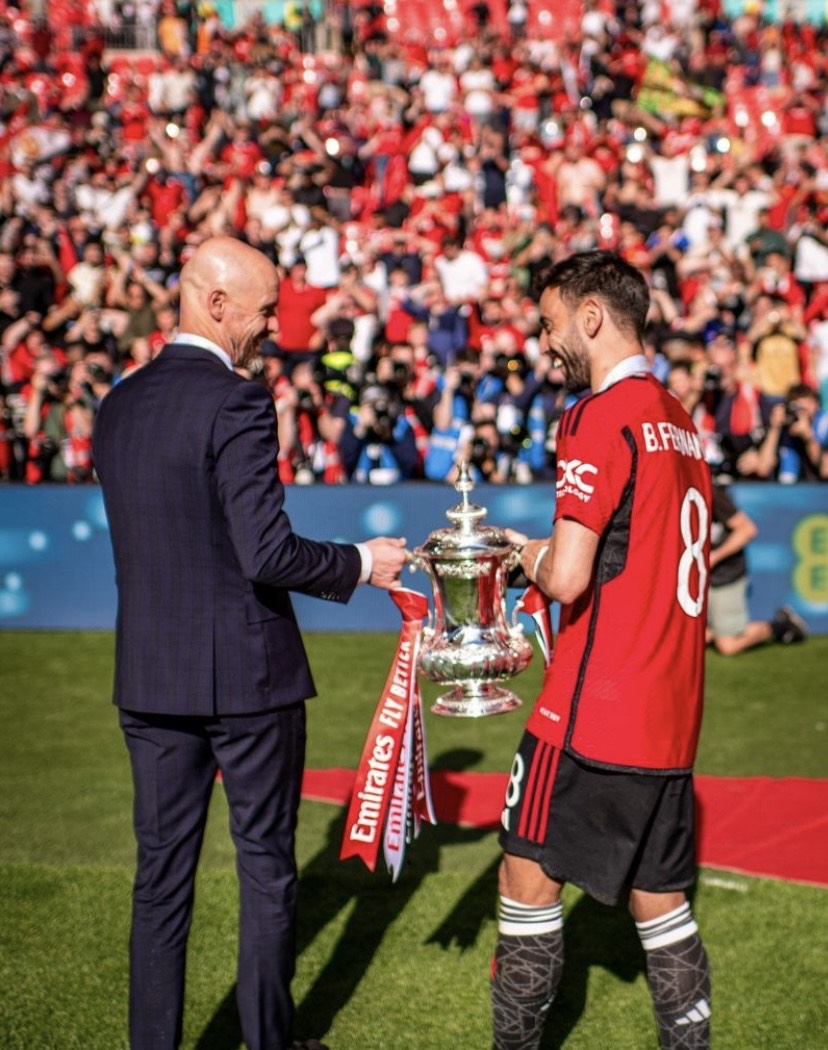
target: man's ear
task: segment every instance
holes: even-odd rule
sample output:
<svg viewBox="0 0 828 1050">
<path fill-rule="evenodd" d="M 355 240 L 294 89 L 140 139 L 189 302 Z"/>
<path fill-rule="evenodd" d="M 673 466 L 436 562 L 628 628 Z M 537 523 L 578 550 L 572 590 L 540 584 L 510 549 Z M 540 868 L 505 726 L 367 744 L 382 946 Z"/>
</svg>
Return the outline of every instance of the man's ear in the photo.
<svg viewBox="0 0 828 1050">
<path fill-rule="evenodd" d="M 604 319 L 604 313 L 602 304 L 597 300 L 592 298 L 588 298 L 581 304 L 582 322 L 585 332 L 591 338 L 595 338 L 600 330 Z"/>
<path fill-rule="evenodd" d="M 219 322 L 223 318 L 226 302 L 226 295 L 222 289 L 212 289 L 208 295 L 207 300 L 208 311 L 212 319 Z"/>
</svg>

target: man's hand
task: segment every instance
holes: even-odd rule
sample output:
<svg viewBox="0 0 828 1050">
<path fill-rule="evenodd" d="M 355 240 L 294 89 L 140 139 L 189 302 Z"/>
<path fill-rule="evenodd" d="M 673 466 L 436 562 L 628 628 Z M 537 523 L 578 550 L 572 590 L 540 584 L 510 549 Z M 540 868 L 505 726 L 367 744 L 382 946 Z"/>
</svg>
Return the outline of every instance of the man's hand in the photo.
<svg viewBox="0 0 828 1050">
<path fill-rule="evenodd" d="M 785 425 L 786 407 L 784 402 L 778 402 L 772 406 L 769 416 L 769 428 L 777 431 L 781 431 Z"/>
<path fill-rule="evenodd" d="M 806 411 L 794 409 L 796 417 L 794 422 L 790 424 L 788 430 L 790 435 L 799 439 L 806 443 L 812 438 L 813 434 L 812 426 Z"/>
<path fill-rule="evenodd" d="M 379 537 L 366 541 L 366 545 L 370 550 L 372 558 L 372 569 L 369 581 L 371 585 L 384 589 L 394 589 L 400 586 L 399 576 L 407 558 L 404 538 Z"/>
<path fill-rule="evenodd" d="M 530 539 L 526 535 L 516 530 L 509 528 L 505 528 L 503 531 L 507 539 L 517 548 L 522 549 Z"/>
<path fill-rule="evenodd" d="M 520 565 L 527 578 L 532 582 L 537 582 L 537 570 L 539 567 L 539 561 L 542 560 L 539 556 L 542 550 L 548 550 L 550 543 L 549 538 L 528 540 L 522 549 Z"/>
</svg>

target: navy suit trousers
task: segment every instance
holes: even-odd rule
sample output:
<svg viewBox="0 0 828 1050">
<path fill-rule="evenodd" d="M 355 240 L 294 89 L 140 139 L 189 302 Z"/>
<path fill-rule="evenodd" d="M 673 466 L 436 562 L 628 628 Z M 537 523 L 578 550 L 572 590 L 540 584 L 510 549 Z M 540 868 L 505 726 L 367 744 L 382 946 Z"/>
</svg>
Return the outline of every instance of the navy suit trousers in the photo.
<svg viewBox="0 0 828 1050">
<path fill-rule="evenodd" d="M 130 944 L 130 1043 L 133 1050 L 177 1050 L 181 1040 L 187 939 L 191 920 L 196 872 L 213 785 L 220 770 L 228 802 L 240 887 L 239 947 L 237 997 L 243 1037 L 248 1050 L 285 1050 L 290 1046 L 293 1009 L 290 988 L 295 966 L 295 923 L 297 884 L 294 845 L 305 750 L 305 706 L 301 703 L 261 714 L 206 718 L 120 711 L 120 719 L 131 761 L 135 791 L 134 824 L 138 848 Z"/>
</svg>

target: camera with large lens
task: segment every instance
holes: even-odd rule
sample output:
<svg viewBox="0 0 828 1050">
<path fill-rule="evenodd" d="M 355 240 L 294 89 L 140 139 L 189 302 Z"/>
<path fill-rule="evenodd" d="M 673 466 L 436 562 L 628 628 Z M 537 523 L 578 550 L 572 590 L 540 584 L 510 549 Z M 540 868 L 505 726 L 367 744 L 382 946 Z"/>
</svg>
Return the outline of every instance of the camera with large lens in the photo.
<svg viewBox="0 0 828 1050">
<path fill-rule="evenodd" d="M 799 403 L 796 402 L 792 402 L 785 405 L 785 413 L 783 427 L 788 428 L 795 424 L 799 419 L 803 409 Z"/>
<path fill-rule="evenodd" d="M 476 383 L 476 378 L 473 372 L 461 369 L 459 373 L 458 383 L 456 388 L 457 392 L 465 398 L 470 401 L 474 399 Z"/>
<path fill-rule="evenodd" d="M 515 424 L 505 430 L 500 432 L 500 442 L 501 450 L 508 455 L 512 456 L 516 455 L 523 446 L 528 436 L 528 432 L 526 427 L 519 424 Z"/>
<path fill-rule="evenodd" d="M 499 378 L 505 380 L 510 376 L 517 376 L 522 379 L 528 374 L 528 366 L 526 360 L 521 356 L 513 356 L 502 352 L 495 355 L 494 362 L 493 373 Z"/>
<path fill-rule="evenodd" d="M 296 392 L 297 401 L 296 406 L 299 411 L 313 412 L 315 407 L 313 395 L 309 390 L 300 388 Z"/>
<path fill-rule="evenodd" d="M 703 392 L 710 394 L 717 394 L 721 392 L 722 386 L 722 378 L 721 369 L 716 366 L 711 366 L 706 369 L 703 382 Z"/>
<path fill-rule="evenodd" d="M 92 382 L 108 382 L 109 376 L 105 368 L 97 362 L 92 362 L 87 365 L 87 372 Z"/>
<path fill-rule="evenodd" d="M 716 411 L 723 394 L 722 377 L 722 373 L 720 368 L 716 366 L 711 366 L 706 369 L 703 378 L 701 396 L 706 409 L 711 413 Z"/>
<path fill-rule="evenodd" d="M 470 445 L 469 457 L 471 462 L 477 466 L 482 466 L 485 462 L 491 458 L 493 450 L 491 444 L 485 437 L 478 435 L 473 438 Z"/>
<path fill-rule="evenodd" d="M 400 389 L 405 388 L 411 380 L 412 376 L 410 367 L 406 362 L 393 360 L 391 362 L 391 382 Z"/>
<path fill-rule="evenodd" d="M 382 442 L 387 442 L 391 440 L 395 424 L 401 412 L 401 405 L 399 395 L 399 391 L 389 384 L 373 383 L 363 389 L 360 399 L 360 405 L 368 405 L 372 408 L 374 416 L 374 423 L 372 429 L 374 438 Z"/>
<path fill-rule="evenodd" d="M 49 377 L 47 387 L 47 392 L 51 398 L 59 399 L 63 397 L 69 389 L 70 381 L 69 370 L 61 369 L 53 372 Z"/>
</svg>

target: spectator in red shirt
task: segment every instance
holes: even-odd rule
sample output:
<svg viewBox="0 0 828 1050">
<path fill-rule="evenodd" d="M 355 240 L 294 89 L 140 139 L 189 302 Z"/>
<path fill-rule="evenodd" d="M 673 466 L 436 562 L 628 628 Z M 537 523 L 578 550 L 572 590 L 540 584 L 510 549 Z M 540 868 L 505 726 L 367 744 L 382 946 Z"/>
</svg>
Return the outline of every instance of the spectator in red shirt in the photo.
<svg viewBox="0 0 828 1050">
<path fill-rule="evenodd" d="M 20 391 L 29 383 L 36 369 L 38 361 L 47 358 L 54 363 L 56 368 L 61 367 L 65 364 L 65 355 L 61 352 L 55 352 L 49 345 L 41 325 L 42 320 L 37 313 L 28 312 L 5 329 L 0 347 L 3 362 L 2 375 L 2 382 L 9 390 Z"/>
<path fill-rule="evenodd" d="M 797 322 L 802 322 L 805 300 L 805 294 L 792 272 L 792 260 L 789 252 L 773 250 L 766 254 L 764 265 L 757 270 L 755 279 L 748 291 L 749 300 L 764 296 L 772 296 L 783 300 L 790 309 L 792 319 Z"/>
<path fill-rule="evenodd" d="M 279 348 L 293 361 L 307 359 L 315 355 L 321 348 L 321 334 L 311 319 L 314 313 L 327 301 L 329 294 L 327 290 L 311 286 L 307 280 L 307 268 L 304 259 L 300 257 L 292 263 L 280 286 L 277 316 L 279 323 Z"/>
<path fill-rule="evenodd" d="M 220 150 L 220 160 L 228 174 L 247 180 L 252 178 L 258 165 L 263 162 L 265 158 L 261 148 L 254 138 L 252 125 L 246 121 L 241 121 L 236 124 L 230 141 Z"/>
<path fill-rule="evenodd" d="M 508 334 L 517 349 L 522 350 L 525 343 L 525 332 L 507 316 L 501 296 L 490 295 L 480 303 L 479 308 L 472 311 L 470 317 L 468 344 L 479 351 L 485 343 L 492 340 L 498 332 Z"/>
<path fill-rule="evenodd" d="M 148 337 L 147 342 L 152 358 L 167 344 L 173 342 L 177 333 L 178 321 L 178 313 L 176 307 L 170 303 L 161 302 L 155 306 L 155 314 L 157 327 Z"/>
<path fill-rule="evenodd" d="M 142 197 L 147 201 L 153 222 L 159 227 L 166 226 L 171 216 L 182 208 L 187 200 L 187 193 L 183 184 L 177 179 L 171 176 L 166 167 L 160 166 L 153 173 L 146 184 Z"/>
</svg>

